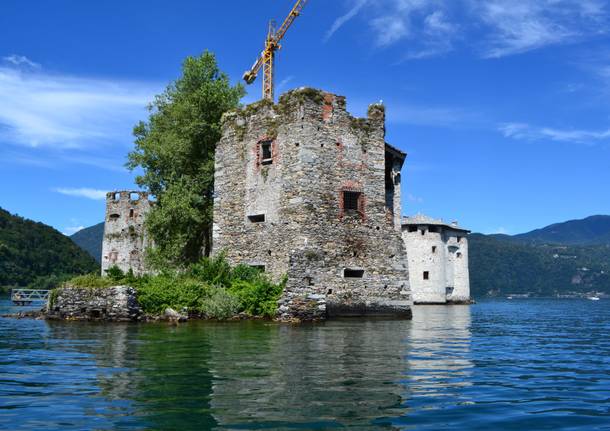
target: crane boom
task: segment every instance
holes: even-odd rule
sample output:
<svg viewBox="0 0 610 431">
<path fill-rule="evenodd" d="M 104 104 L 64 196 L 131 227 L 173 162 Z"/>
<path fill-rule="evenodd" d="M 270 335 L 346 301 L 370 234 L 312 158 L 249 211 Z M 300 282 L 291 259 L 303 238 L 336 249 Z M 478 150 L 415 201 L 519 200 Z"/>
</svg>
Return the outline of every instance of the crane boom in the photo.
<svg viewBox="0 0 610 431">
<path fill-rule="evenodd" d="M 264 49 L 253 65 L 252 68 L 244 73 L 243 78 L 247 84 L 251 84 L 256 78 L 262 66 L 264 72 L 263 77 L 263 99 L 274 100 L 274 65 L 275 51 L 281 48 L 280 42 L 294 21 L 300 14 L 307 0 L 297 0 L 289 14 L 277 31 L 272 20 L 269 24 L 269 27 Z"/>
</svg>

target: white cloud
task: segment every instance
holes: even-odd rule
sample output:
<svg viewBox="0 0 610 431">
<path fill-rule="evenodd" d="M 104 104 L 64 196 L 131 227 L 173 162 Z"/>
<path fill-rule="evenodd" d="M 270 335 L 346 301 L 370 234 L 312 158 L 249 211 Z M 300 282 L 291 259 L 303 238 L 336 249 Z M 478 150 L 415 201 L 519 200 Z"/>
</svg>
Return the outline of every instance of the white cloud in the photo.
<svg viewBox="0 0 610 431">
<path fill-rule="evenodd" d="M 416 196 L 408 192 L 407 197 L 410 202 L 419 203 L 423 203 L 423 198 Z"/>
<path fill-rule="evenodd" d="M 406 36 L 409 32 L 405 21 L 399 16 L 382 16 L 371 21 L 370 24 L 376 34 L 376 43 L 380 46 L 387 46 L 396 42 Z"/>
<path fill-rule="evenodd" d="M 329 40 L 334 34 L 338 30 L 346 23 L 357 15 L 363 7 L 367 4 L 369 0 L 356 0 L 348 12 L 341 16 L 336 19 L 333 23 L 331 27 L 327 32 L 324 38 L 325 42 Z"/>
<path fill-rule="evenodd" d="M 62 194 L 70 196 L 79 197 L 83 197 L 88 199 L 97 200 L 105 200 L 107 191 L 89 188 L 54 188 L 53 191 Z"/>
<path fill-rule="evenodd" d="M 64 235 L 69 236 L 70 236 L 81 230 L 85 228 L 84 226 L 70 226 L 72 227 L 68 227 L 64 228 L 63 233 Z"/>
<path fill-rule="evenodd" d="M 538 127 L 523 123 L 506 123 L 499 125 L 498 129 L 505 137 L 529 141 L 549 139 L 554 141 L 587 144 L 594 144 L 601 141 L 610 139 L 610 129 L 604 130 L 562 129 L 547 127 Z"/>
<path fill-rule="evenodd" d="M 485 58 L 495 58 L 517 54 L 552 45 L 579 42 L 589 37 L 608 32 L 608 14 L 604 0 L 398 0 L 379 0 L 359 1 L 353 0 L 349 12 L 338 18 L 326 35 L 332 35 L 364 8 L 363 14 L 373 33 L 375 44 L 383 49 L 404 40 L 407 60 L 440 55 L 454 50 L 456 41 L 468 43 Z"/>
<path fill-rule="evenodd" d="M 19 145 L 33 148 L 46 147 L 58 150 L 73 149 L 97 149 L 114 145 L 124 145 L 131 142 L 131 129 L 137 121 L 146 117 L 145 106 L 151 101 L 159 86 L 135 82 L 76 77 L 47 73 L 40 71 L 27 71 L 0 66 L 0 145 Z"/>
<path fill-rule="evenodd" d="M 477 0 L 473 9 L 478 17 L 487 25 L 491 31 L 487 39 L 483 54 L 484 57 L 501 57 L 521 53 L 546 46 L 551 45 L 575 42 L 588 35 L 603 32 L 606 24 L 604 8 L 601 2 L 593 0 L 550 0 L 530 1 L 524 0 L 507 2 L 500 0 Z"/>
<path fill-rule="evenodd" d="M 277 85 L 275 90 L 277 94 L 281 94 L 281 93 L 294 78 L 295 77 L 291 75 L 289 76 L 288 76 L 279 82 L 279 84 Z"/>
<path fill-rule="evenodd" d="M 4 57 L 3 58 L 4 61 L 11 64 L 15 66 L 26 66 L 34 69 L 38 69 L 41 67 L 40 64 L 34 62 L 24 56 L 13 54 L 12 55 Z"/>
</svg>

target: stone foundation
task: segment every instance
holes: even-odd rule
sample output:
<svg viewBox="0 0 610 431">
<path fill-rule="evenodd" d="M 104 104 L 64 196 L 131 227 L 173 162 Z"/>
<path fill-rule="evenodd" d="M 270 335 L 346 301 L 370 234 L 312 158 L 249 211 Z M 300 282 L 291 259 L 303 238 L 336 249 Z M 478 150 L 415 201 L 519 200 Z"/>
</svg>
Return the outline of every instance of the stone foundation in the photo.
<svg viewBox="0 0 610 431">
<path fill-rule="evenodd" d="M 127 286 L 114 286 L 116 287 L 93 288 L 64 287 L 57 289 L 51 293 L 47 306 L 47 317 L 52 319 L 83 320 L 128 321 L 137 320 L 141 314 L 141 310 L 137 301 L 135 288 Z"/>
</svg>

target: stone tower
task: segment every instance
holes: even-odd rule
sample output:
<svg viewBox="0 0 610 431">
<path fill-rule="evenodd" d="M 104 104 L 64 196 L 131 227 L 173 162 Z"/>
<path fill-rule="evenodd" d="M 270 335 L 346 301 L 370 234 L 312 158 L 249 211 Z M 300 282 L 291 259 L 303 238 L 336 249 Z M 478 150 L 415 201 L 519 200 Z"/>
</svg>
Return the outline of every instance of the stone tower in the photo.
<svg viewBox="0 0 610 431">
<path fill-rule="evenodd" d="M 117 191 L 107 193 L 103 243 L 102 250 L 102 275 L 105 275 L 108 268 L 116 266 L 125 272 L 132 270 L 137 275 L 144 273 L 144 252 L 147 242 L 147 237 L 144 227 L 144 220 L 151 207 L 147 192 L 135 191 Z"/>
<path fill-rule="evenodd" d="M 216 148 L 213 253 L 225 252 L 231 263 L 260 267 L 276 280 L 286 274 L 287 286 L 279 308 L 281 318 L 297 317 L 306 318 L 339 315 L 391 314 L 411 317 L 411 304 L 406 253 L 400 234 L 400 171 L 406 155 L 385 142 L 385 108 L 379 104 L 370 105 L 367 118 L 354 118 L 346 110 L 346 98 L 304 87 L 282 95 L 278 104 L 262 101 L 224 115 L 222 137 Z"/>
<path fill-rule="evenodd" d="M 441 220 L 436 220 L 423 215 L 417 215 L 413 217 L 404 217 L 402 224 L 402 234 L 408 255 L 409 263 L 410 283 L 414 302 L 425 304 L 464 303 L 470 303 L 470 292 L 468 262 L 468 230 L 458 227 L 457 223 L 446 224 Z"/>
</svg>

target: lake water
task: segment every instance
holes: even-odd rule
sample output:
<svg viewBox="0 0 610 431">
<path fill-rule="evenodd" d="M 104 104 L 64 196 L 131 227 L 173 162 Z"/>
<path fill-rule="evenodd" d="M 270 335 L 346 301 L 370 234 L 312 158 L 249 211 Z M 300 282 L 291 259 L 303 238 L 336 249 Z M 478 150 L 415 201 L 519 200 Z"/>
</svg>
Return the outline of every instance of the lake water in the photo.
<svg viewBox="0 0 610 431">
<path fill-rule="evenodd" d="M 471 306 L 415 306 L 413 321 L 387 320 L 337 320 L 319 324 L 294 326 L 262 322 L 211 323 L 198 321 L 176 326 L 165 324 L 106 324 L 0 319 L 0 429 L 31 429 L 177 429 L 363 429 L 487 429 L 610 429 L 610 301 L 562 300 L 487 301 Z M 5 300 L 0 305 L 2 314 L 15 309 Z"/>
</svg>

